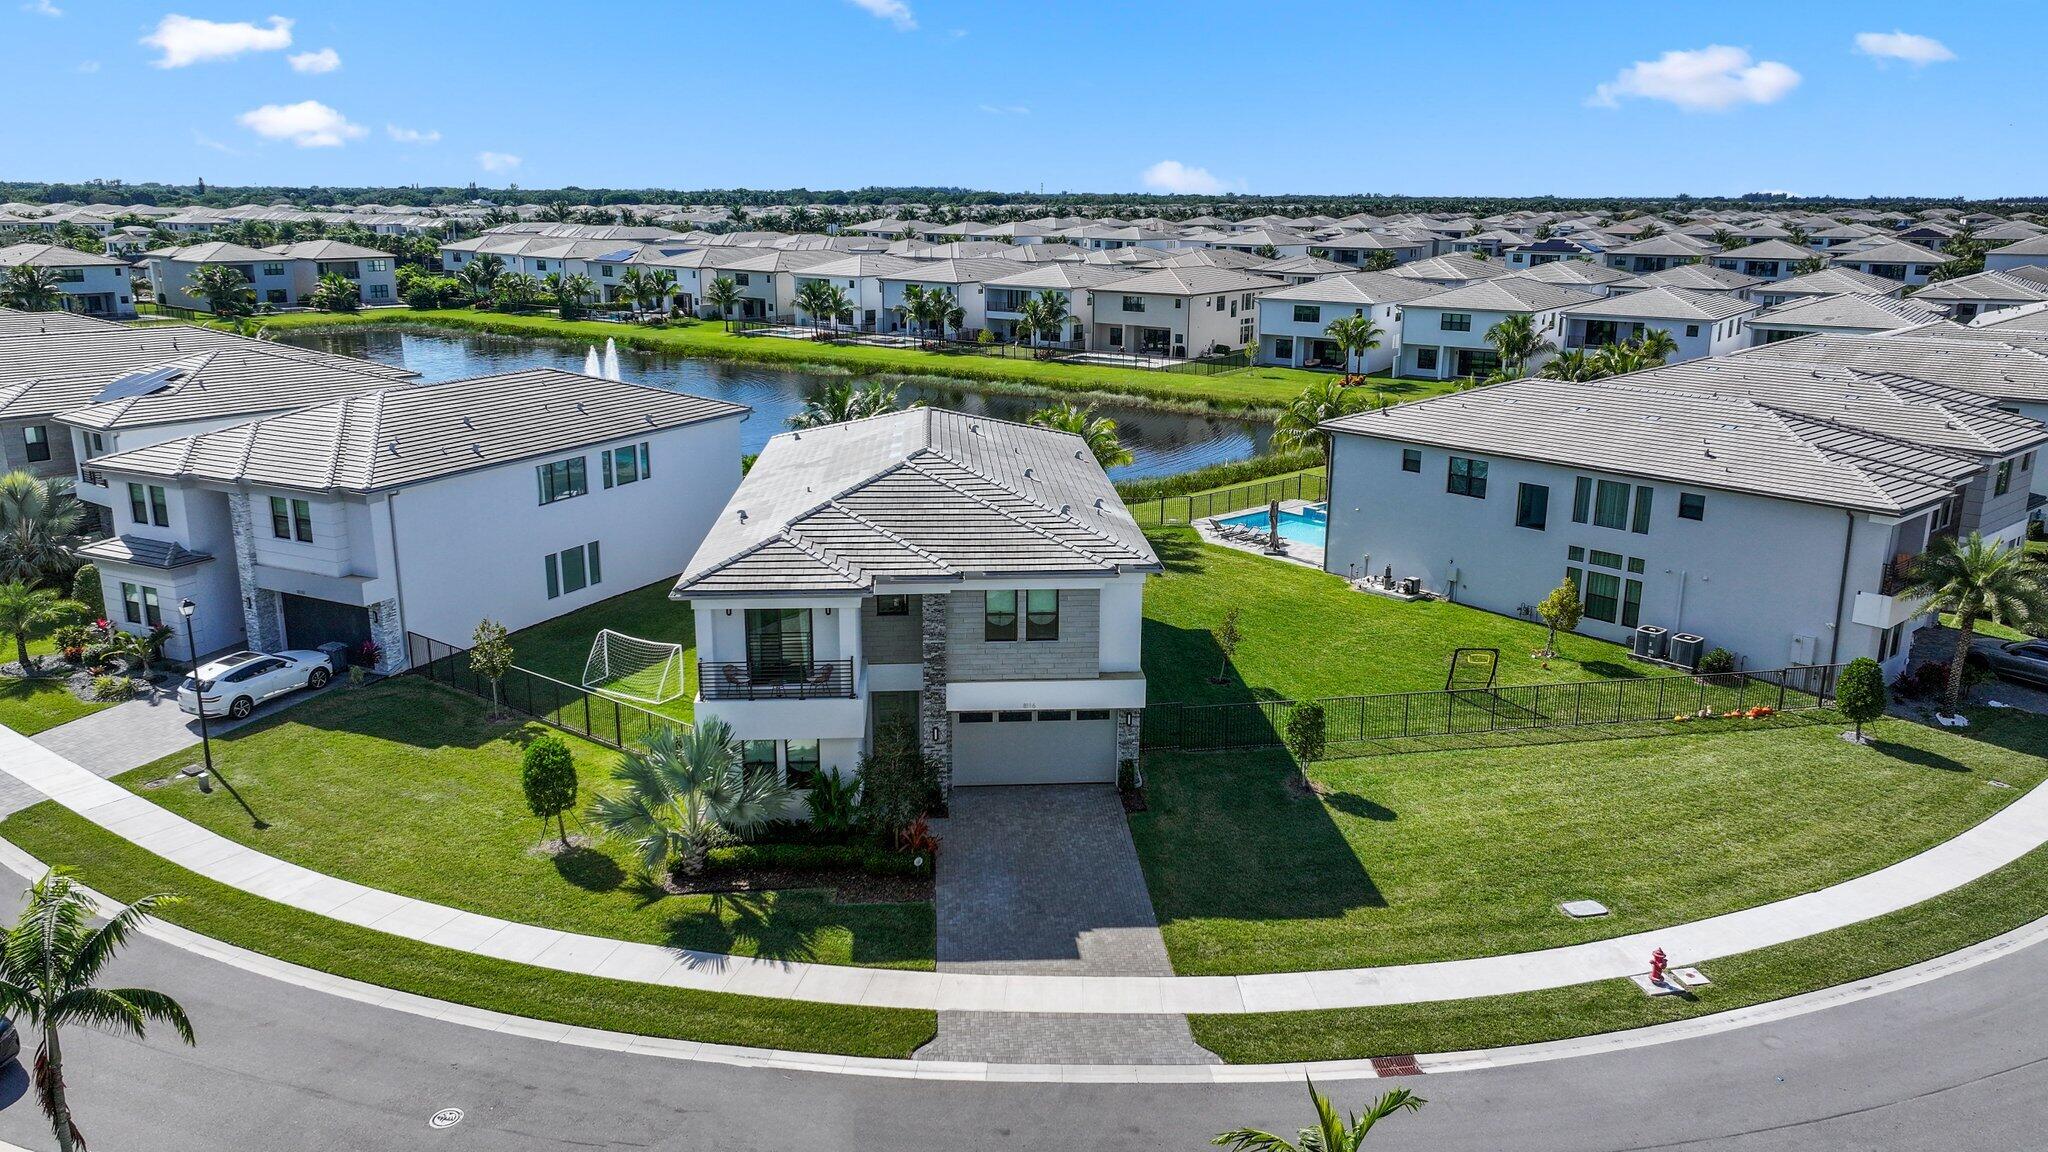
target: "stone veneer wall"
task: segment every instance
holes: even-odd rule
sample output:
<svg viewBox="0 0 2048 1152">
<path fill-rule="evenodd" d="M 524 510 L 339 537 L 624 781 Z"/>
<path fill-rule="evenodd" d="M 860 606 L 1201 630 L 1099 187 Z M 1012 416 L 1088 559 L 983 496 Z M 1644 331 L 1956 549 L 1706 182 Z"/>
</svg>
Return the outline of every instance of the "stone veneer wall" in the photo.
<svg viewBox="0 0 2048 1152">
<path fill-rule="evenodd" d="M 403 670 L 408 662 L 406 635 L 402 625 L 398 601 L 393 598 L 377 602 L 369 606 L 368 613 L 372 640 L 380 649 L 379 662 L 372 671 L 387 675 Z"/>
<path fill-rule="evenodd" d="M 267 652 L 280 651 L 284 645 L 281 598 L 278 593 L 258 587 L 256 580 L 256 523 L 253 499 L 246 491 L 229 494 L 229 509 L 235 562 L 247 643 L 251 649 Z"/>
<path fill-rule="evenodd" d="M 947 603 L 952 597 L 946 593 L 923 596 L 920 618 L 922 672 L 918 714 L 920 747 L 927 761 L 936 768 L 942 795 L 950 796 L 952 772 L 951 755 L 951 724 L 947 708 L 948 652 Z"/>
</svg>

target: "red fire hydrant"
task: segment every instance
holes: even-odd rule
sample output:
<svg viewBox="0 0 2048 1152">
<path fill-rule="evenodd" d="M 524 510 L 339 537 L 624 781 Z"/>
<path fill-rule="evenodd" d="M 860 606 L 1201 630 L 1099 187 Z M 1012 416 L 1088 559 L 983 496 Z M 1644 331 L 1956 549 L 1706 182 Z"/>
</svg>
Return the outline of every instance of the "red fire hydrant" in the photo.
<svg viewBox="0 0 2048 1152">
<path fill-rule="evenodd" d="M 1659 948 L 1652 952 L 1649 977 L 1652 983 L 1660 985 L 1665 983 L 1665 972 L 1668 961 L 1665 952 Z"/>
</svg>

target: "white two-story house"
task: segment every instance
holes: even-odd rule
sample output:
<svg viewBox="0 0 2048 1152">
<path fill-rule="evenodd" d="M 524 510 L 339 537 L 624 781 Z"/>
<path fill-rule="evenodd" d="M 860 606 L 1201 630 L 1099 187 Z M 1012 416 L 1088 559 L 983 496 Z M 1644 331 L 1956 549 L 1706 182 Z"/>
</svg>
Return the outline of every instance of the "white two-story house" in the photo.
<svg viewBox="0 0 2048 1152">
<path fill-rule="evenodd" d="M 1159 357 L 1187 357 L 1249 346 L 1257 340 L 1256 298 L 1261 291 L 1284 286 L 1284 281 L 1222 267 L 1190 265 L 1155 269 L 1100 284 L 1092 292 L 1093 330 L 1089 339 L 1090 349 Z"/>
<path fill-rule="evenodd" d="M 725 719 L 745 743 L 747 760 L 801 782 L 820 770 L 857 771 L 863 753 L 883 740 L 915 741 L 938 770 L 943 786 L 1115 781 L 1120 763 L 1135 760 L 1146 689 L 1141 660 L 1143 585 L 1162 566 L 1083 442 L 1073 435 L 937 409 L 913 410 L 779 435 L 770 441 L 685 568 L 671 595 L 694 610 L 699 664 L 697 717 Z"/>
<path fill-rule="evenodd" d="M 1397 375 L 1436 379 L 1489 375 L 1498 368 L 1498 354 L 1485 333 L 1510 315 L 1528 315 L 1539 338 L 1558 343 L 1563 308 L 1603 299 L 1598 291 L 1511 275 L 1479 282 L 1412 300 L 1402 306 L 1401 358 L 1397 362 Z"/>
<path fill-rule="evenodd" d="M 1353 272 L 1270 290 L 1258 296 L 1258 361 L 1263 364 L 1341 369 L 1373 374 L 1387 373 L 1400 360 L 1401 306 L 1406 302 L 1436 293 L 1434 285 L 1385 273 Z M 1326 334 L 1330 323 L 1347 316 L 1369 316 L 1380 331 L 1379 346 L 1348 362 L 1345 353 Z"/>
<path fill-rule="evenodd" d="M 1677 350 L 1668 357 L 1668 363 L 1724 355 L 1748 346 L 1747 320 L 1761 309 L 1759 305 L 1732 293 L 1691 291 L 1660 286 L 1573 305 L 1562 310 L 1562 338 L 1555 341 L 1561 349 L 1592 349 L 1636 339 L 1647 330 L 1661 331 L 1670 336 Z"/>
<path fill-rule="evenodd" d="M 182 600 L 193 600 L 198 656 L 233 646 L 268 650 L 376 643 L 379 672 L 407 666 L 410 633 L 462 647 L 485 616 L 515 630 L 668 577 L 680 569 L 739 480 L 741 406 L 646 386 L 538 369 L 427 385 L 401 385 L 94 459 L 116 501 L 114 535 L 82 550 L 101 570 L 107 616 L 119 626 L 138 630 L 167 621 Z M 167 651 L 175 659 L 189 659 L 181 629 Z"/>
<path fill-rule="evenodd" d="M 0 280 L 4 280 L 14 267 L 25 266 L 49 269 L 55 276 L 59 307 L 86 315 L 117 319 L 132 319 L 136 314 L 129 262 L 109 255 L 86 253 L 62 245 L 31 243 L 0 248 Z"/>
<path fill-rule="evenodd" d="M 391 254 L 383 251 L 333 240 L 323 239 L 269 247 L 264 250 L 286 258 L 292 282 L 290 291 L 296 299 L 305 300 L 313 294 L 323 278 L 330 275 L 339 276 L 355 287 L 361 303 L 371 306 L 398 304 L 395 277 L 395 261 Z"/>
</svg>

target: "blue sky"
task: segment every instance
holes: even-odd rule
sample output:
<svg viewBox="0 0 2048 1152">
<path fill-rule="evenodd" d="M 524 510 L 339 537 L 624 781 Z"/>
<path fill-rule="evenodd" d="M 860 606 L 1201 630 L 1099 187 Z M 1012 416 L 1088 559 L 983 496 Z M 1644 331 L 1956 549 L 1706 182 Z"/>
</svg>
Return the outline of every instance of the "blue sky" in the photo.
<svg viewBox="0 0 2048 1152">
<path fill-rule="evenodd" d="M 0 1 L 0 178 L 286 184 L 519 184 L 525 187 L 839 187 L 928 184 L 1011 190 L 1472 194 L 1731 194 L 1776 188 L 1802 194 L 1991 196 L 2048 192 L 2040 57 L 2048 6 L 2029 3 L 1435 3 L 1405 7 L 1283 0 L 1020 4 L 928 0 L 705 0 L 701 3 L 418 3 Z"/>
</svg>

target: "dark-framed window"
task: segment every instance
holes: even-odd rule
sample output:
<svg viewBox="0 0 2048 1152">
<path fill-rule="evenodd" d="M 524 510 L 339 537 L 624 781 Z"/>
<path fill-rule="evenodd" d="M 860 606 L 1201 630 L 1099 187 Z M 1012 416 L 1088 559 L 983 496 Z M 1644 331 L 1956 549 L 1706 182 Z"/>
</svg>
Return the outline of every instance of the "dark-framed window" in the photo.
<svg viewBox="0 0 2048 1152">
<path fill-rule="evenodd" d="M 985 591 L 985 614 L 984 639 L 989 642 L 1012 641 L 1017 638 L 1018 613 L 1017 592 L 1013 590 Z"/>
<path fill-rule="evenodd" d="M 1438 349 L 1434 347 L 1422 347 L 1417 349 L 1416 369 L 1420 371 L 1434 371 L 1438 366 Z"/>
<path fill-rule="evenodd" d="M 1054 589 L 1039 589 L 1025 592 L 1025 637 L 1027 641 L 1057 640 L 1059 636 L 1059 606 L 1058 591 Z"/>
<path fill-rule="evenodd" d="M 821 765 L 820 746 L 816 739 L 791 739 L 784 742 L 784 762 L 785 782 L 791 787 L 809 787 L 813 785 L 819 773 Z"/>
<path fill-rule="evenodd" d="M 1447 491 L 1454 494 L 1484 499 L 1486 494 L 1488 463 L 1483 460 L 1454 456 L 1450 456 L 1448 466 Z"/>
<path fill-rule="evenodd" d="M 1547 526 L 1548 487 L 1524 482 L 1518 485 L 1515 523 L 1517 527 L 1543 531 Z"/>
<path fill-rule="evenodd" d="M 601 567 L 598 542 L 592 542 L 545 556 L 544 563 L 547 597 L 551 599 L 601 583 Z"/>
<path fill-rule="evenodd" d="M 1401 468 L 1405 472 L 1420 473 L 1422 465 L 1422 452 L 1418 449 L 1408 448 L 1402 450 Z"/>
<path fill-rule="evenodd" d="M 1618 553 L 1597 549 L 1593 549 L 1588 559 L 1592 565 L 1618 570 L 1622 568 L 1624 563 L 1624 557 Z"/>
<path fill-rule="evenodd" d="M 1593 481 L 1588 477 L 1581 476 L 1575 478 L 1572 518 L 1572 522 L 1582 524 L 1590 522 L 1593 487 Z"/>
<path fill-rule="evenodd" d="M 1585 615 L 1604 622 L 1612 623 L 1617 620 L 1621 590 L 1621 577 L 1612 573 L 1589 570 L 1586 587 Z"/>
<path fill-rule="evenodd" d="M 778 753 L 778 742 L 774 740 L 747 740 L 742 742 L 742 768 L 749 775 L 764 773 L 772 779 L 779 773 Z"/>
<path fill-rule="evenodd" d="M 43 425 L 26 425 L 23 430 L 25 445 L 25 457 L 28 462 L 47 462 L 51 457 L 51 451 L 48 428 Z"/>
<path fill-rule="evenodd" d="M 135 524 L 148 524 L 149 507 L 145 488 L 142 484 L 131 482 L 127 485 L 131 508 L 131 517 Z"/>
<path fill-rule="evenodd" d="M 154 628 L 163 625 L 158 590 L 154 587 L 124 582 L 121 586 L 123 595 L 124 615 L 127 622 Z"/>
<path fill-rule="evenodd" d="M 1596 526 L 1623 531 L 1628 525 L 1630 494 L 1630 485 L 1622 482 L 1601 480 L 1597 482 L 1593 510 L 1593 522 Z"/>
<path fill-rule="evenodd" d="M 1654 490 L 1648 486 L 1637 486 L 1635 492 L 1635 500 L 1630 530 L 1636 534 L 1645 534 L 1649 533 L 1653 502 Z"/>
<path fill-rule="evenodd" d="M 1704 518 L 1705 495 L 1697 493 L 1683 492 L 1679 496 L 1678 518 L 1701 522 Z"/>
<path fill-rule="evenodd" d="M 587 494 L 588 490 L 586 457 L 577 456 L 536 466 L 539 501 L 542 505 Z"/>
<path fill-rule="evenodd" d="M 1446 312 L 1440 314 L 1440 330 L 1447 331 L 1467 332 L 1471 331 L 1472 319 L 1471 314 Z"/>
<path fill-rule="evenodd" d="M 1293 308 L 1293 321 L 1297 323 L 1319 323 L 1321 310 L 1319 305 L 1295 304 Z"/>
<path fill-rule="evenodd" d="M 636 445 L 626 445 L 606 452 L 603 456 L 603 483 L 606 488 L 626 485 L 651 477 L 651 464 L 648 444 L 644 442 Z"/>
<path fill-rule="evenodd" d="M 1620 622 L 1623 626 L 1632 628 L 1638 625 L 1640 618 L 1642 591 L 1642 581 L 1630 579 L 1624 581 L 1624 592 L 1622 601 Z"/>
<path fill-rule="evenodd" d="M 1994 492 L 1994 496 L 2003 496 L 2010 490 L 2013 472 L 2013 460 L 2004 460 L 1997 465 Z"/>
<path fill-rule="evenodd" d="M 292 539 L 292 527 L 290 518 L 289 503 L 285 497 L 272 496 L 269 500 L 272 521 L 273 537 L 279 539 Z"/>
<path fill-rule="evenodd" d="M 151 485 L 148 490 L 152 524 L 161 527 L 169 527 L 169 522 L 166 489 L 161 486 Z"/>
<path fill-rule="evenodd" d="M 909 611 L 909 597 L 905 595 L 881 595 L 876 597 L 876 616 L 907 616 Z"/>
</svg>

